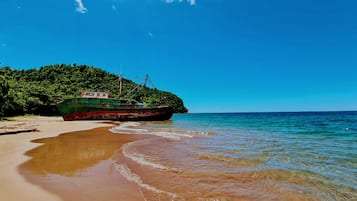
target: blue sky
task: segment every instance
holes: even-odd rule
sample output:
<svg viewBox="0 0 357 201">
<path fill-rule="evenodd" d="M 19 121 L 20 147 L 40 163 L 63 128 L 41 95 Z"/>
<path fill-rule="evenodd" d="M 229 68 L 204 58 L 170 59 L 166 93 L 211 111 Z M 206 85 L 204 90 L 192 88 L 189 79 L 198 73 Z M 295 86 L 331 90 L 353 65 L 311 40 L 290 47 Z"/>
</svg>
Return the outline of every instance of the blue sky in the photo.
<svg viewBox="0 0 357 201">
<path fill-rule="evenodd" d="M 228 112 L 342 110 L 357 110 L 357 0 L 303 0 L 297 1 L 273 0 L 117 0 L 0 0 L 0 66 L 10 66 L 16 69 L 26 69 L 51 64 L 86 64 L 95 66 L 117 74 L 121 72 L 128 78 L 139 82 L 148 73 L 158 88 L 175 93 L 183 99 L 190 112 Z"/>
</svg>

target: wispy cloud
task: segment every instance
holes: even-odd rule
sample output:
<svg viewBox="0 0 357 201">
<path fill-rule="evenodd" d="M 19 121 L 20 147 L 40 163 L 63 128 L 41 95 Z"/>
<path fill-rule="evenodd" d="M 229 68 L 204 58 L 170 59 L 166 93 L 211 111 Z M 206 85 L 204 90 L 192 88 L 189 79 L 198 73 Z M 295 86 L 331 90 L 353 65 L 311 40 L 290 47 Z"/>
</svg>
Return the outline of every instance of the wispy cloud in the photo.
<svg viewBox="0 0 357 201">
<path fill-rule="evenodd" d="M 165 0 L 166 4 L 167 3 L 181 2 L 179 3 L 184 2 L 184 0 Z M 197 0 L 185 0 L 191 5 L 195 5 L 196 1 Z"/>
<path fill-rule="evenodd" d="M 112 0 L 112 11 L 117 11 L 117 8 L 116 3 L 117 5 L 116 0 Z"/>
<path fill-rule="evenodd" d="M 84 7 L 82 0 L 76 0 L 74 1 L 78 4 L 76 10 L 76 11 L 80 13 L 84 13 L 83 14 L 87 12 L 87 8 Z"/>
<path fill-rule="evenodd" d="M 117 11 L 117 8 L 115 4 L 112 4 L 112 9 L 113 11 Z"/>
<path fill-rule="evenodd" d="M 87 8 L 84 5 L 82 1 L 83 0 L 74 0 L 76 3 L 77 4 L 76 11 L 83 14 L 88 12 Z M 167 3 L 171 3 L 180 2 L 178 3 L 186 2 L 193 6 L 194 5 L 196 4 L 196 0 L 165 0 L 163 1 Z M 112 0 L 112 7 L 111 5 L 112 11 L 117 11 L 118 9 L 116 5 L 116 0 Z M 20 8 L 22 7 L 17 7 Z"/>
</svg>

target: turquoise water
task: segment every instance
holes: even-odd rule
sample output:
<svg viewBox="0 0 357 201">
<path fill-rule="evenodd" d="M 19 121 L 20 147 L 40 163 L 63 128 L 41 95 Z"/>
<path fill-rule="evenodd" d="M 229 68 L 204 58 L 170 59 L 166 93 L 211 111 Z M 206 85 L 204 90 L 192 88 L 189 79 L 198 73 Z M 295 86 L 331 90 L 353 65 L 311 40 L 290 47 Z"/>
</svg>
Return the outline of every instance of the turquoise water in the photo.
<svg viewBox="0 0 357 201">
<path fill-rule="evenodd" d="M 131 147 L 133 154 L 131 158 L 139 163 L 159 167 L 158 177 L 170 180 L 174 178 L 181 183 L 199 187 L 191 192 L 200 192 L 191 197 L 182 191 L 181 195 L 187 200 L 194 200 L 199 198 L 205 200 L 267 200 L 357 200 L 357 112 L 302 112 L 298 113 L 233 113 L 211 114 L 177 114 L 168 122 L 141 124 L 138 133 L 148 132 L 166 138 L 166 140 L 145 142 L 139 142 Z M 170 192 L 180 192 L 180 186 L 166 189 Z M 130 151 L 129 147 L 125 154 L 130 158 Z M 162 188 L 166 188 L 167 184 L 162 183 Z M 156 181 L 154 183 L 159 186 L 160 182 Z M 167 173 L 163 174 L 164 169 Z"/>
<path fill-rule="evenodd" d="M 194 141 L 200 146 L 208 148 L 204 150 L 214 154 L 218 154 L 234 158 L 258 159 L 263 159 L 265 163 L 253 169 L 268 169 L 301 170 L 323 175 L 329 180 L 337 184 L 347 186 L 356 189 L 357 185 L 357 112 L 305 112 L 301 113 L 238 113 L 216 114 L 197 114 L 175 115 L 173 119 L 173 127 L 180 129 L 195 130 L 203 130 L 216 133 L 200 141 Z"/>
</svg>

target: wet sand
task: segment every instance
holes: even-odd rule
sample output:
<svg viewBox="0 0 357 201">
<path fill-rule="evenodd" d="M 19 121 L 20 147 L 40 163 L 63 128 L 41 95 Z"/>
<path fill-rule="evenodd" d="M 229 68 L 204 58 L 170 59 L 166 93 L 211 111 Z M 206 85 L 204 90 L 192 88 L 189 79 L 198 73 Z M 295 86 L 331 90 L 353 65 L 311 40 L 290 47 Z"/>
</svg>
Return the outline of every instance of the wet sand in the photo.
<svg viewBox="0 0 357 201">
<path fill-rule="evenodd" d="M 287 180 L 291 177 L 289 173 L 266 171 L 251 173 L 234 174 L 209 172 L 209 168 L 216 166 L 211 161 L 207 161 L 207 157 L 200 158 L 190 156 L 190 151 L 179 141 L 152 135 L 137 134 L 114 134 L 106 128 L 96 128 L 96 129 L 66 133 L 55 137 L 38 139 L 33 141 L 42 145 L 26 152 L 30 159 L 19 167 L 19 172 L 30 182 L 35 184 L 66 201 L 83 201 L 87 200 L 96 201 L 153 201 L 160 200 L 164 201 L 231 200 L 239 201 L 248 200 L 290 200 L 315 200 L 308 196 L 283 190 L 277 186 L 267 184 L 266 178 L 276 180 Z M 234 168 L 255 165 L 257 161 L 245 161 L 234 164 Z M 129 129 L 124 129 L 125 133 L 131 133 Z M 131 129 L 136 132 L 143 130 L 137 129 Z"/>
<path fill-rule="evenodd" d="M 56 137 L 34 140 L 35 143 L 42 143 L 42 145 L 25 153 L 32 158 L 32 159 L 21 165 L 19 171 L 27 180 L 40 186 L 48 191 L 58 195 L 64 200 L 68 201 L 89 200 L 123 200 L 128 201 L 143 200 L 142 193 L 138 187 L 133 183 L 124 178 L 115 168 L 112 159 L 124 144 L 140 139 L 144 139 L 151 136 L 129 135 L 116 135 L 109 132 L 107 128 L 97 128 L 92 130 L 81 131 L 62 134 Z"/>
<path fill-rule="evenodd" d="M 53 137 L 63 133 L 80 130 L 90 129 L 98 127 L 111 126 L 108 124 L 103 124 L 99 122 L 90 121 L 70 122 L 65 122 L 59 117 L 31 117 L 29 118 L 15 118 L 13 121 L 29 123 L 35 123 L 37 126 L 37 131 L 33 132 L 28 132 L 9 135 L 0 135 L 0 180 L 2 184 L 0 190 L 0 200 L 38 200 L 36 201 L 62 200 L 59 196 L 53 193 L 49 192 L 34 184 L 27 181 L 18 171 L 18 166 L 30 159 L 29 157 L 24 155 L 25 152 L 41 145 L 30 141 L 41 138 Z"/>
<path fill-rule="evenodd" d="M 345 188 L 328 183 L 321 175 L 299 170 L 259 169 L 265 160 L 232 158 L 210 153 L 188 142 L 196 140 L 200 141 L 205 134 L 201 132 L 161 129 L 137 122 L 128 122 L 111 129 L 105 127 L 67 133 L 56 136 L 49 136 L 44 138 L 33 140 L 32 149 L 27 149 L 26 156 L 31 158 L 19 166 L 18 170 L 28 182 L 36 185 L 42 199 L 52 200 L 79 201 L 83 200 L 100 201 L 158 201 L 195 201 L 200 200 L 241 201 L 245 200 L 254 201 L 264 200 L 269 201 L 283 201 L 287 200 L 296 201 L 304 200 L 308 201 L 323 200 L 353 200 L 354 195 L 353 189 Z M 29 196 L 37 196 L 28 191 Z M 21 200 L 39 200 L 30 198 Z M 16 193 L 15 185 L 12 191 Z M 40 190 L 46 190 L 47 194 Z"/>
</svg>

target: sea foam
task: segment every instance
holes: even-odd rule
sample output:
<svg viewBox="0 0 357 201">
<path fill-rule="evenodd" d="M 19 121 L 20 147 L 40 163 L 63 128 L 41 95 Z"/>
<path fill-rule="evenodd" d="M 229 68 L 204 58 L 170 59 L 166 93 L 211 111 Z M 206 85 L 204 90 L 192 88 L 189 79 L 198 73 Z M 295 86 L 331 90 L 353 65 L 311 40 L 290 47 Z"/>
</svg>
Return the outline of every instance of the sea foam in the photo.
<svg viewBox="0 0 357 201">
<path fill-rule="evenodd" d="M 170 168 L 154 162 L 153 159 L 149 159 L 150 157 L 138 152 L 134 152 L 130 153 L 129 148 L 136 142 L 133 142 L 123 145 L 122 152 L 124 156 L 130 159 L 135 162 L 140 163 L 138 164 L 149 166 L 158 169 L 165 170 L 169 170 Z"/>
<path fill-rule="evenodd" d="M 137 128 L 138 127 L 141 125 L 139 122 L 126 122 L 122 123 L 118 126 L 114 127 L 108 130 L 114 133 L 131 134 L 147 134 L 149 131 L 145 129 Z"/>
<path fill-rule="evenodd" d="M 184 130 L 168 129 L 163 128 L 157 129 L 151 128 L 138 128 L 142 125 L 138 122 L 124 122 L 117 126 L 110 129 L 108 130 L 112 132 L 112 133 L 125 134 L 133 134 L 148 135 L 152 135 L 169 139 L 174 140 L 180 140 L 186 138 L 193 138 L 197 136 L 206 136 L 214 134 L 206 131 L 204 131 Z"/>
<path fill-rule="evenodd" d="M 160 195 L 162 194 L 168 196 L 169 196 L 172 201 L 179 200 L 185 200 L 182 198 L 180 198 L 177 194 L 173 193 L 158 189 L 155 187 L 148 184 L 144 183 L 140 176 L 132 172 L 127 166 L 127 165 L 122 164 L 118 164 L 115 162 L 113 162 L 114 165 L 117 171 L 124 177 L 129 181 L 136 183 L 140 188 L 147 190 Z"/>
</svg>

